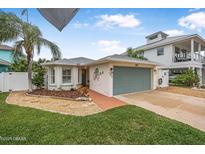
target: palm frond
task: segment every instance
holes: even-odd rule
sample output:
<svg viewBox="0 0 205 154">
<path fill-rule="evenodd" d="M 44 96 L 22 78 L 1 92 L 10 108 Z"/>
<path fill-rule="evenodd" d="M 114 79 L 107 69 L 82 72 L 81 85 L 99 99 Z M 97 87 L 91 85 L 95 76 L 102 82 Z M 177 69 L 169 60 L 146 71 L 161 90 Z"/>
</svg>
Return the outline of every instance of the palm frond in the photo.
<svg viewBox="0 0 205 154">
<path fill-rule="evenodd" d="M 28 10 L 27 9 L 23 9 L 21 13 L 21 17 L 22 16 L 26 14 Z"/>
<path fill-rule="evenodd" d="M 23 22 L 22 23 L 21 19 L 14 14 L 10 13 L 0 12 L 0 42 L 12 41 L 17 39 L 20 36 L 22 36 L 21 26 Z"/>
<path fill-rule="evenodd" d="M 21 41 L 16 41 L 14 47 L 14 55 L 13 53 L 14 59 L 15 59 L 19 57 L 24 57 L 25 56 L 23 52 L 23 50 L 24 40 L 19 40 Z"/>
<path fill-rule="evenodd" d="M 58 59 L 62 58 L 61 57 L 61 53 L 59 48 L 55 43 L 51 42 L 46 39 L 42 38 L 39 38 L 37 48 L 39 44 L 39 46 L 42 46 L 43 45 L 47 47 L 51 50 L 51 55 L 52 53 L 53 58 Z M 37 52 L 40 53 L 40 51 Z"/>
</svg>

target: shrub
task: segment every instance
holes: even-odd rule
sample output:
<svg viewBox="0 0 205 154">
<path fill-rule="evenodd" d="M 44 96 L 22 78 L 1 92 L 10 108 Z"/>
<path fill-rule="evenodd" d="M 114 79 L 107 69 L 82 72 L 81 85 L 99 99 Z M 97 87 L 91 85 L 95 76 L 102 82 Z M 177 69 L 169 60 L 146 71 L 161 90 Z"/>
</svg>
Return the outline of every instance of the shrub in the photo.
<svg viewBox="0 0 205 154">
<path fill-rule="evenodd" d="M 199 81 L 200 81 L 199 77 L 197 73 L 191 69 L 188 70 L 181 74 L 176 76 L 175 80 L 174 78 L 172 82 L 174 83 L 172 84 L 179 85 L 188 86 L 192 87 L 193 86 L 198 85 Z"/>
<path fill-rule="evenodd" d="M 33 73 L 32 82 L 37 88 L 41 89 L 44 85 L 44 76 L 46 72 L 45 68 L 42 67 L 41 64 L 42 63 L 44 62 L 40 59 L 38 62 L 33 63 L 33 69 L 32 67 Z"/>
<path fill-rule="evenodd" d="M 9 71 L 14 72 L 27 72 L 28 67 L 27 62 L 27 60 L 22 58 L 23 59 L 15 59 L 14 61 L 10 66 Z"/>
<path fill-rule="evenodd" d="M 43 70 L 39 70 L 38 72 L 34 72 L 32 80 L 32 82 L 36 87 L 41 89 L 44 85 L 44 77 L 45 71 Z"/>
</svg>

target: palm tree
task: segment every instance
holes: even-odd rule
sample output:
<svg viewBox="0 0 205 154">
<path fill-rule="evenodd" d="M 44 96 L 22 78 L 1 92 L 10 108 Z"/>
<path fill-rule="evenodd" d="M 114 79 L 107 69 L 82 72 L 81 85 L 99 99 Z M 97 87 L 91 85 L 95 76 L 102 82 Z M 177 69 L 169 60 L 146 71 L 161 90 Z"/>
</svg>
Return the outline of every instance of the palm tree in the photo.
<svg viewBox="0 0 205 154">
<path fill-rule="evenodd" d="M 137 50 L 130 47 L 129 47 L 126 52 L 127 52 L 129 57 L 131 57 L 143 60 L 148 60 L 143 56 L 144 50 Z"/>
<path fill-rule="evenodd" d="M 18 53 L 22 53 L 25 52 L 26 54 L 27 61 L 28 67 L 28 79 L 29 91 L 32 91 L 32 67 L 34 52 L 36 48 L 37 54 L 40 54 L 41 48 L 43 46 L 50 48 L 51 53 L 54 58 L 54 59 L 58 59 L 61 57 L 61 53 L 58 46 L 55 44 L 42 37 L 42 34 L 40 30 L 37 26 L 30 24 L 32 23 L 25 22 L 14 14 L 10 13 L 0 12 L 0 42 L 14 41 L 14 56 L 18 54 Z"/>
</svg>

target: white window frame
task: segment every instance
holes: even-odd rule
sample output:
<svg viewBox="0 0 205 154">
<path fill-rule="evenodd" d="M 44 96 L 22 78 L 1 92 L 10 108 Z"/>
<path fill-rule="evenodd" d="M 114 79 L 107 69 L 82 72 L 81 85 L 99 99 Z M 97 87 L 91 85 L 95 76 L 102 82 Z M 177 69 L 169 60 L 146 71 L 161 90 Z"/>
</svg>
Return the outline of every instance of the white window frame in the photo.
<svg viewBox="0 0 205 154">
<path fill-rule="evenodd" d="M 50 85 L 55 85 L 56 83 L 56 71 L 55 67 L 51 67 L 50 70 L 50 72 L 49 76 L 50 80 L 48 81 L 50 81 Z M 54 82 L 52 84 L 52 79 L 54 76 Z M 54 73 L 53 75 L 53 71 L 54 69 Z"/>
<path fill-rule="evenodd" d="M 68 67 L 62 67 L 61 74 L 61 84 L 64 85 L 72 85 L 72 79 L 73 77 L 72 68 Z M 71 78 L 70 82 L 63 83 L 63 77 L 65 76 L 69 76 Z M 69 75 L 63 75 L 63 70 L 65 70 L 66 69 L 70 70 L 71 74 Z"/>
</svg>

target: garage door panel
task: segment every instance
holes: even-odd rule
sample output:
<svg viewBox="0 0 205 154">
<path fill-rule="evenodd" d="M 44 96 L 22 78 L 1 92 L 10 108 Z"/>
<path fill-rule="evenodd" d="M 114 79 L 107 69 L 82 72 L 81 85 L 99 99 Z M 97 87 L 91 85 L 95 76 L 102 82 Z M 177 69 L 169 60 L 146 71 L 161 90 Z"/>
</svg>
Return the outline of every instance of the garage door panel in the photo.
<svg viewBox="0 0 205 154">
<path fill-rule="evenodd" d="M 149 68 L 144 68 L 126 67 L 119 67 L 115 66 L 114 68 L 113 77 L 113 95 L 122 94 L 122 93 L 137 92 L 141 91 L 150 90 L 151 88 L 151 69 Z"/>
</svg>

